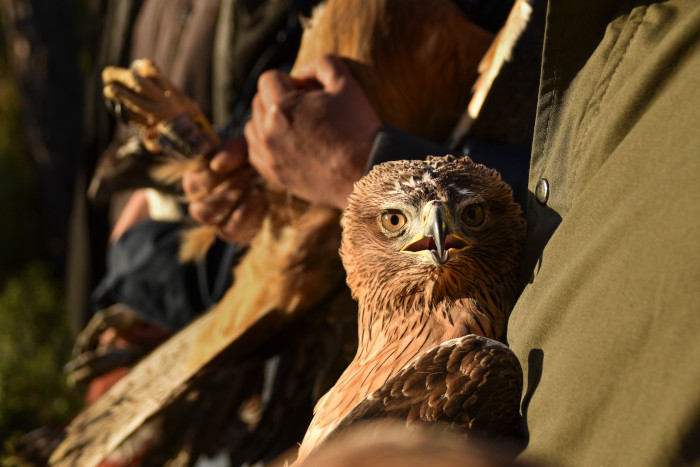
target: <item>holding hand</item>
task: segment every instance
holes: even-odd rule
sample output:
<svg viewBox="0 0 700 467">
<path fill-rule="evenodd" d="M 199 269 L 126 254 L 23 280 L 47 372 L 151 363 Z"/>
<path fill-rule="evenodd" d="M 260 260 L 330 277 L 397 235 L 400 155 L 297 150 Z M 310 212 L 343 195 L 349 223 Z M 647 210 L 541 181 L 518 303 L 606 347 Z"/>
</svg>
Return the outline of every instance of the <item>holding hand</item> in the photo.
<svg viewBox="0 0 700 467">
<path fill-rule="evenodd" d="M 266 202 L 259 176 L 248 162 L 246 140 L 242 137 L 238 137 L 225 142 L 211 160 L 207 169 L 198 171 L 187 171 L 183 176 L 183 189 L 190 200 L 189 209 L 190 215 L 196 220 L 204 224 L 216 226 L 219 237 L 226 241 L 248 244 L 258 230 L 266 211 Z"/>
<path fill-rule="evenodd" d="M 183 187 L 190 200 L 189 210 L 192 217 L 201 223 L 218 226 L 218 236 L 227 241 L 248 243 L 259 228 L 267 208 L 258 173 L 270 182 L 303 199 L 344 209 L 355 181 L 362 177 L 375 135 L 381 123 L 359 85 L 339 57 L 323 56 L 305 67 L 293 78 L 277 70 L 266 71 L 259 79 L 258 92 L 253 101 L 252 120 L 245 126 L 245 139 L 241 137 L 227 141 L 211 160 L 207 170 L 186 172 L 183 178 Z"/>
<path fill-rule="evenodd" d="M 359 86 L 343 62 L 337 57 L 326 55 L 308 64 L 293 78 L 277 70 L 266 71 L 258 80 L 258 94 L 254 97 L 252 118 L 245 127 L 250 162 L 265 179 L 306 200 L 344 208 L 355 181 L 362 177 L 375 135 L 382 124 Z"/>
</svg>

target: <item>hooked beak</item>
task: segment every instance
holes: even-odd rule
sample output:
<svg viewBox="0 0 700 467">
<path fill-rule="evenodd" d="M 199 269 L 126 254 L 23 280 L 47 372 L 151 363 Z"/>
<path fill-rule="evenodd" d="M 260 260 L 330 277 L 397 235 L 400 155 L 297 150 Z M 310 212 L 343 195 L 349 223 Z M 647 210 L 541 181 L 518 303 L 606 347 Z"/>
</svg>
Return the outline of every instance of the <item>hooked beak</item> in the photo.
<svg viewBox="0 0 700 467">
<path fill-rule="evenodd" d="M 445 252 L 446 224 L 445 220 L 447 216 L 446 209 L 444 205 L 435 201 L 432 201 L 425 207 L 424 212 L 428 210 L 427 214 L 424 217 L 424 221 L 423 225 L 424 229 L 423 233 L 424 237 L 431 237 L 435 244 L 435 248 L 437 252 L 437 258 L 439 262 L 443 263 L 442 259 L 446 259 L 444 253 Z"/>
<path fill-rule="evenodd" d="M 468 246 L 467 242 L 453 234 L 453 230 L 451 227 L 451 217 L 448 209 L 443 203 L 436 201 L 432 201 L 424 207 L 423 214 L 423 234 L 416 239 L 403 249 L 403 251 L 422 253 L 428 253 L 431 258 L 435 260 L 440 264 L 446 263 L 448 259 L 448 250 L 453 249 L 460 250 Z"/>
</svg>

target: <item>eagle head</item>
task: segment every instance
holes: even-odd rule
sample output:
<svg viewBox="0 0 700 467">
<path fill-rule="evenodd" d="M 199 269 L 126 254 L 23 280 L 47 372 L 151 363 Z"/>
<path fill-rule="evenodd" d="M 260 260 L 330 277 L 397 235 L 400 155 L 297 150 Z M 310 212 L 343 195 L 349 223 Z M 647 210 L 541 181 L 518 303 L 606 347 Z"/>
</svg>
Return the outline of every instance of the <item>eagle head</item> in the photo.
<svg viewBox="0 0 700 467">
<path fill-rule="evenodd" d="M 447 301 L 471 300 L 479 307 L 498 307 L 502 313 L 508 314 L 518 292 L 517 283 L 525 229 L 521 208 L 514 202 L 511 189 L 496 171 L 475 163 L 467 157 L 458 158 L 449 155 L 442 157 L 429 156 L 425 161 L 393 161 L 377 165 L 364 177 L 356 183 L 346 211 L 340 252 L 347 274 L 347 281 L 357 301 L 374 309 L 429 310 Z"/>
</svg>

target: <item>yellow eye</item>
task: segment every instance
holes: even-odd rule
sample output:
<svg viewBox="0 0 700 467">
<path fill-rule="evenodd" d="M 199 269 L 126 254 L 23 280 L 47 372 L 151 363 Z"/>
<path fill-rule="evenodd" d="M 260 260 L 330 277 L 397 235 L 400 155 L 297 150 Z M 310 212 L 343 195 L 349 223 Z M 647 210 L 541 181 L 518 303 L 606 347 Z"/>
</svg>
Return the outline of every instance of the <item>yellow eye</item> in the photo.
<svg viewBox="0 0 700 467">
<path fill-rule="evenodd" d="M 483 206 L 479 204 L 474 204 L 465 207 L 462 213 L 462 219 L 465 224 L 470 227 L 477 227 L 481 225 L 485 220 L 485 210 Z"/>
<path fill-rule="evenodd" d="M 405 225 L 406 221 L 406 216 L 399 211 L 392 210 L 387 212 L 383 213 L 381 217 L 381 221 L 382 227 L 388 231 L 393 233 L 398 231 Z"/>
</svg>

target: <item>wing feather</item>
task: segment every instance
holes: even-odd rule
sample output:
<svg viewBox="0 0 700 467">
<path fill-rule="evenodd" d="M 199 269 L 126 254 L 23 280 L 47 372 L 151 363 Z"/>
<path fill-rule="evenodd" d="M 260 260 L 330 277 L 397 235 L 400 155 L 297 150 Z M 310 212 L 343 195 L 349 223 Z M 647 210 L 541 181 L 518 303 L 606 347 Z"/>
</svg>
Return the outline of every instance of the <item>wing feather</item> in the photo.
<svg viewBox="0 0 700 467">
<path fill-rule="evenodd" d="M 519 406 L 522 387 L 522 370 L 516 357 L 509 348 L 497 341 L 471 334 L 463 337 L 449 340 L 431 349 L 407 365 L 386 383 L 355 406 L 327 439 L 331 439 L 358 423 L 373 419 L 391 418 L 404 420 L 408 426 L 417 422 L 442 422 L 459 431 L 468 432 L 485 432 L 492 436 L 509 435 L 517 428 L 519 417 Z"/>
</svg>

